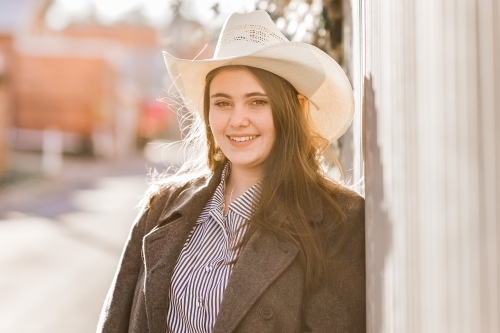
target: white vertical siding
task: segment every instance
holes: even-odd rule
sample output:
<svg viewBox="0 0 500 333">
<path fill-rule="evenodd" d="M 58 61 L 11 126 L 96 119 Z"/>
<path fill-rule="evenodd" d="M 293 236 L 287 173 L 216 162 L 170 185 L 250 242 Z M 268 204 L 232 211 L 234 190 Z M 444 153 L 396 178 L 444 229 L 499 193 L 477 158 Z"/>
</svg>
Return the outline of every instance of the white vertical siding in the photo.
<svg viewBox="0 0 500 333">
<path fill-rule="evenodd" d="M 365 188 L 367 208 L 367 245 L 368 331 L 374 333 L 382 332 L 469 333 L 500 333 L 500 274 L 499 269 L 500 247 L 499 207 L 500 199 L 500 5 L 498 0 L 351 0 L 352 31 L 350 52 L 360 54 L 349 54 L 353 85 L 355 90 L 359 119 L 363 118 L 364 134 L 358 126 L 354 137 L 364 136 Z"/>
</svg>

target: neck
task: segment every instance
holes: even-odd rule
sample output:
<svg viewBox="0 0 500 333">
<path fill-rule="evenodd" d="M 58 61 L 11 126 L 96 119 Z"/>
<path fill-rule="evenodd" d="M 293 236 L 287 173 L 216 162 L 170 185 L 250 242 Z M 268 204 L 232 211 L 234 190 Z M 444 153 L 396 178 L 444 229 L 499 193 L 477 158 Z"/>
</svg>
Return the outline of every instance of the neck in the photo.
<svg viewBox="0 0 500 333">
<path fill-rule="evenodd" d="M 233 165 L 228 179 L 226 181 L 226 192 L 231 193 L 232 198 L 237 198 L 252 186 L 258 182 L 261 177 L 260 170 L 244 169 L 237 168 Z"/>
</svg>

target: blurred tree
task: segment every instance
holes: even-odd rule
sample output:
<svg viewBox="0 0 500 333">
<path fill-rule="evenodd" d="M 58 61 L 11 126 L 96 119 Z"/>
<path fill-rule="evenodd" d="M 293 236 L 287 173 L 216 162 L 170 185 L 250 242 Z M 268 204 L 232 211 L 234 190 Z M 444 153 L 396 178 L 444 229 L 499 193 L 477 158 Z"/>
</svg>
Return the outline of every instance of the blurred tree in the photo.
<svg viewBox="0 0 500 333">
<path fill-rule="evenodd" d="M 280 29 L 290 40 L 309 43 L 318 47 L 342 64 L 343 56 L 342 46 L 343 38 L 343 0 L 258 0 L 255 4 L 255 9 L 265 10 L 269 13 Z"/>
</svg>

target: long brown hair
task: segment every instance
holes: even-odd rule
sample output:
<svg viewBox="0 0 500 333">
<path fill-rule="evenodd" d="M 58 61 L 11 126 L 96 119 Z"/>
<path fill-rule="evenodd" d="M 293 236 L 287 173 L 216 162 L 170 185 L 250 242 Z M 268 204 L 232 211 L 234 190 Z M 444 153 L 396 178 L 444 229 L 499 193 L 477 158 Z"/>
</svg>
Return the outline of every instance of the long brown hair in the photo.
<svg viewBox="0 0 500 333">
<path fill-rule="evenodd" d="M 276 139 L 269 155 L 264 164 L 260 200 L 254 204 L 254 209 L 247 233 L 240 246 L 244 245 L 253 232 L 260 230 L 268 230 L 276 236 L 290 240 L 300 248 L 300 257 L 305 273 L 305 282 L 308 287 L 315 287 L 326 273 L 329 254 L 324 243 L 314 226 L 307 220 L 318 198 L 324 202 L 338 225 L 342 225 L 346 218 L 332 195 L 334 188 L 339 185 L 326 178 L 319 159 L 327 153 L 328 141 L 313 131 L 308 114 L 302 110 L 297 96 L 298 92 L 288 81 L 274 74 L 262 69 L 244 66 L 228 66 L 215 69 L 206 76 L 204 96 L 204 119 L 208 149 L 207 154 L 208 167 L 213 171 L 226 162 L 224 159 L 219 161 L 215 160 L 214 156 L 218 149 L 210 129 L 208 120 L 210 105 L 210 83 L 219 72 L 226 69 L 244 69 L 249 71 L 259 82 L 268 96 L 272 110 Z"/>
</svg>

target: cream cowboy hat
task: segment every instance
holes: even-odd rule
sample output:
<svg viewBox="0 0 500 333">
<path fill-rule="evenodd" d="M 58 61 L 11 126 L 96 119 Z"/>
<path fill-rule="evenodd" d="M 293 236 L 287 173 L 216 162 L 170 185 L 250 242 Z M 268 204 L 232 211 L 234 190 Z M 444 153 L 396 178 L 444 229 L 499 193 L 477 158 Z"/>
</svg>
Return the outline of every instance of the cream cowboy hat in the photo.
<svg viewBox="0 0 500 333">
<path fill-rule="evenodd" d="M 309 112 L 316 131 L 328 140 L 332 141 L 340 137 L 348 128 L 352 120 L 354 109 L 354 100 L 351 86 L 348 79 L 343 70 L 335 60 L 319 49 L 309 44 L 298 42 L 290 42 L 279 30 L 265 11 L 257 11 L 245 14 L 234 13 L 228 17 L 221 31 L 214 55 L 212 59 L 198 60 L 178 59 L 166 52 L 163 52 L 168 71 L 187 109 L 192 112 L 203 113 L 203 93 L 206 75 L 212 70 L 219 67 L 231 65 L 245 65 L 263 69 L 280 76 L 290 82 L 296 89 L 300 93 L 307 97 L 310 102 Z"/>
</svg>

